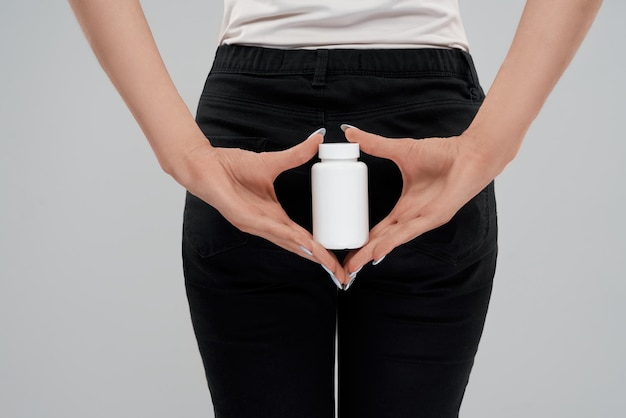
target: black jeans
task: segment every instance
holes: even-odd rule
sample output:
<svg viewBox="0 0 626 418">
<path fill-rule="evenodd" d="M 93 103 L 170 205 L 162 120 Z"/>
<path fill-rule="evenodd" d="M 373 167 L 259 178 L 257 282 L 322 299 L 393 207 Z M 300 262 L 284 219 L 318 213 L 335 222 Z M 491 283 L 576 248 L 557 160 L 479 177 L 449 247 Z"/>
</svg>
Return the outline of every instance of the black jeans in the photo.
<svg viewBox="0 0 626 418">
<path fill-rule="evenodd" d="M 183 256 L 187 292 L 192 319 L 217 418 L 297 417 L 326 418 L 334 416 L 334 377 L 335 335 L 338 341 L 339 409 L 340 418 L 451 418 L 457 416 L 481 335 L 490 296 L 497 252 L 495 203 L 492 183 L 461 209 L 449 223 L 393 250 L 379 266 L 366 265 L 348 292 L 338 291 L 322 267 L 230 225 L 215 209 L 188 193 L 184 215 Z M 342 122 L 389 137 L 453 136 L 464 132 L 484 98 L 470 56 L 463 51 L 436 49 L 392 50 L 282 50 L 240 46 L 220 46 L 201 97 L 197 117 L 198 124 L 214 146 L 242 148 L 259 152 L 285 149 L 298 143 L 319 127 L 327 127 L 326 142 L 346 141 L 339 127 Z M 389 161 L 362 154 L 370 173 L 370 218 L 374 225 L 391 210 L 401 191 L 402 181 L 398 168 Z M 311 229 L 310 163 L 282 174 L 275 183 L 278 199 L 293 220 Z"/>
</svg>

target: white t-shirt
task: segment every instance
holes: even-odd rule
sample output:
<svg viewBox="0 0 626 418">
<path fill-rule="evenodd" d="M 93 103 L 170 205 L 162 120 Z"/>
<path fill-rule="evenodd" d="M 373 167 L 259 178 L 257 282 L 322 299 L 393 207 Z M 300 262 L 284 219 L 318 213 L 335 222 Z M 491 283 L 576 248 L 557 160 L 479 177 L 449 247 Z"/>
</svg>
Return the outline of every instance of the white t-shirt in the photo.
<svg viewBox="0 0 626 418">
<path fill-rule="evenodd" d="M 442 48 L 454 48 L 469 49 L 464 29 L 460 18 L 458 0 L 251 0 L 224 0 L 224 14 L 219 43 L 282 48 Z"/>
</svg>

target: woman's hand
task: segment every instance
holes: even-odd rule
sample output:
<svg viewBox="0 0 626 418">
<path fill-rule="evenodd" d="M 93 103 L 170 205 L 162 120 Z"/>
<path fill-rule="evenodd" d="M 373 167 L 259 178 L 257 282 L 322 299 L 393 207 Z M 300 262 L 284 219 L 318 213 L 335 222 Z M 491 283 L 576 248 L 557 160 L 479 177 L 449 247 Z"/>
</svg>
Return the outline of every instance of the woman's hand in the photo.
<svg viewBox="0 0 626 418">
<path fill-rule="evenodd" d="M 292 149 L 281 152 L 260 154 L 234 149 L 213 148 L 207 141 L 176 89 L 163 63 L 138 0 L 69 0 L 72 7 L 93 49 L 106 72 L 142 128 L 162 168 L 192 193 L 215 207 L 232 223 L 243 231 L 258 235 L 282 247 L 319 263 L 328 269 L 331 276 L 339 287 L 345 280 L 345 275 L 335 256 L 316 243 L 308 232 L 290 220 L 277 201 L 272 182 L 282 171 L 302 164 L 310 159 L 317 151 L 323 135 L 315 135 Z"/>
<path fill-rule="evenodd" d="M 448 138 L 408 139 L 389 139 L 345 125 L 346 131 L 346 138 L 351 142 L 359 143 L 361 150 L 371 155 L 392 160 L 401 170 L 403 185 L 401 196 L 392 211 L 377 225 L 370 232 L 369 242 L 361 248 L 350 253 L 343 264 L 347 274 L 358 271 L 362 266 L 371 261 L 378 262 L 396 247 L 424 233 L 448 222 L 460 208 L 483 189 L 504 168 L 504 164 L 496 158 L 490 159 L 474 138 L 462 136 Z"/>
<path fill-rule="evenodd" d="M 390 214 L 371 230 L 369 243 L 349 255 L 344 262 L 344 268 L 352 279 L 365 263 L 373 260 L 377 262 L 397 246 L 445 223 L 468 201 L 490 182 L 515 156 L 529 127 L 583 40 L 600 7 L 602 0 L 528 0 L 510 49 L 484 101 L 468 129 L 460 137 L 446 138 L 433 138 L 416 141 L 409 139 L 387 139 L 355 129 L 346 129 L 346 136 L 349 141 L 358 142 L 364 152 L 394 161 L 400 167 L 404 183 L 401 197 Z"/>
<path fill-rule="evenodd" d="M 285 151 L 259 153 L 233 148 L 214 148 L 206 141 L 188 154 L 184 163 L 183 174 L 178 180 L 193 194 L 214 207 L 230 222 L 242 231 L 262 237 L 285 249 L 325 266 L 338 288 L 346 280 L 346 276 L 337 259 L 333 254 L 314 241 L 312 235 L 305 229 L 291 220 L 278 202 L 274 187 L 274 180 L 284 171 L 302 165 L 311 159 L 318 152 L 318 146 L 323 140 L 324 130 L 319 130 L 301 143 Z"/>
</svg>

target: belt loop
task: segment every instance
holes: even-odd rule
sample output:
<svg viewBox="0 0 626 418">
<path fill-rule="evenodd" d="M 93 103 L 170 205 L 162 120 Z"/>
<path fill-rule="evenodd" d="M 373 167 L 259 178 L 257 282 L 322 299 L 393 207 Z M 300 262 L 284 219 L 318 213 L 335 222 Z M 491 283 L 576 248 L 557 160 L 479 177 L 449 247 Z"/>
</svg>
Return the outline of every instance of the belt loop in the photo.
<svg viewBox="0 0 626 418">
<path fill-rule="evenodd" d="M 328 62 L 329 49 L 318 49 L 316 57 L 316 66 L 313 79 L 312 86 L 324 86 L 325 84 L 326 75 Z"/>
</svg>

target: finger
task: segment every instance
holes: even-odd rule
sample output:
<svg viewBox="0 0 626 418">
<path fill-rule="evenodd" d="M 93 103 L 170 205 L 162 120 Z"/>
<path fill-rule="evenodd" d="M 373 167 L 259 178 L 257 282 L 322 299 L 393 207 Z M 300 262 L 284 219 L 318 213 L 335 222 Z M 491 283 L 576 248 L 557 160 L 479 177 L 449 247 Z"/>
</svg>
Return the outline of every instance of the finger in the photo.
<svg viewBox="0 0 626 418">
<path fill-rule="evenodd" d="M 389 228 L 410 216 L 401 207 L 402 198 L 394 207 L 391 212 L 370 230 L 368 243 L 359 249 L 349 253 L 344 260 L 343 266 L 347 273 L 350 274 L 358 270 L 368 262 L 378 260 L 388 253 L 380 250 L 377 246 L 380 240 L 378 237 L 384 234 Z"/>
<path fill-rule="evenodd" d="M 329 274 L 337 280 L 341 284 L 345 285 L 348 283 L 349 279 L 342 266 L 334 254 L 325 248 L 320 244 L 312 240 L 311 243 L 316 261 L 326 268 Z"/>
<path fill-rule="evenodd" d="M 332 276 L 336 280 L 341 284 L 347 283 L 348 278 L 335 255 L 316 242 L 314 240 L 310 232 L 291 220 L 280 206 L 276 205 L 277 207 L 272 210 L 266 210 L 266 213 L 272 213 L 272 216 L 264 216 L 258 217 L 254 220 L 255 226 L 245 231 L 262 237 L 287 250 L 324 266 Z"/>
<path fill-rule="evenodd" d="M 423 209 L 424 202 L 414 199 L 410 201 L 405 196 L 401 196 L 396 204 L 389 213 L 372 228 L 369 233 L 369 238 L 370 242 L 374 241 L 380 235 L 384 234 L 386 230 L 398 224 L 402 224 L 419 216 Z"/>
<path fill-rule="evenodd" d="M 286 249 L 293 251 L 293 248 L 297 248 L 303 252 L 305 257 L 310 259 L 320 264 L 326 268 L 329 274 L 341 284 L 347 284 L 348 278 L 340 263 L 334 254 L 315 241 L 309 231 L 308 231 L 287 217 L 287 222 L 283 225 L 291 231 L 286 230 L 280 231 L 282 227 L 278 227 L 279 234 L 287 240 Z M 303 251 L 302 247 L 307 250 Z"/>
<path fill-rule="evenodd" d="M 313 240 L 309 232 L 294 223 L 287 225 L 280 225 L 276 227 L 275 232 L 280 234 L 282 238 L 277 241 L 278 245 L 303 257 L 311 260 L 321 265 L 327 272 L 338 287 L 347 283 L 348 278 L 340 263 L 337 259 L 335 255 Z"/>
<path fill-rule="evenodd" d="M 343 262 L 344 271 L 349 275 L 361 269 L 365 265 L 380 259 L 387 255 L 391 251 L 380 247 L 384 231 L 388 230 L 390 226 L 383 227 L 378 224 L 379 232 L 377 236 L 372 234 L 370 230 L 370 237 L 367 243 L 361 248 L 351 251 L 345 258 Z"/>
<path fill-rule="evenodd" d="M 355 272 L 359 271 L 362 267 L 371 262 L 379 259 L 385 256 L 386 254 L 381 254 L 378 258 L 374 255 L 377 249 L 378 240 L 370 240 L 368 243 L 359 249 L 351 251 L 346 257 L 343 262 L 344 273 L 349 276 Z"/>
<path fill-rule="evenodd" d="M 370 262 L 375 262 L 383 258 L 392 251 L 396 247 L 385 239 L 388 233 L 397 229 L 396 225 L 391 225 L 383 229 L 381 229 L 378 235 L 374 235 L 370 234 L 370 239 L 367 244 L 359 249 L 352 252 L 344 259 L 344 268 L 349 274 L 359 269 Z"/>
<path fill-rule="evenodd" d="M 412 208 L 406 209 L 402 203 L 404 199 L 401 197 L 400 199 L 388 214 L 373 227 L 370 231 L 370 239 L 376 236 L 380 231 L 384 230 L 390 226 L 395 224 L 411 216 L 411 212 L 415 217 L 419 212 L 419 207 Z"/>
<path fill-rule="evenodd" d="M 377 263 L 385 257 L 397 247 L 415 237 L 408 231 L 411 226 L 407 225 L 414 221 L 395 224 L 390 226 L 380 232 L 378 236 L 371 238 L 369 242 L 361 248 L 349 254 L 344 261 L 344 270 L 349 274 L 360 269 L 361 267 L 370 262 Z"/>
<path fill-rule="evenodd" d="M 317 154 L 320 145 L 324 139 L 325 129 L 323 128 L 316 131 L 302 142 L 286 150 L 266 154 L 268 162 L 275 171 L 275 176 L 287 170 L 301 165 L 307 162 Z"/>
<path fill-rule="evenodd" d="M 361 150 L 368 154 L 396 161 L 399 156 L 403 154 L 403 151 L 397 145 L 398 141 L 403 141 L 406 139 L 392 139 L 364 131 L 352 126 L 348 126 L 345 130 L 345 137 L 349 142 L 358 143 Z M 345 127 L 346 125 L 341 126 Z"/>
<path fill-rule="evenodd" d="M 425 233 L 446 223 L 451 218 L 444 211 L 432 210 L 428 208 L 424 208 L 421 213 L 408 212 L 399 218 L 392 221 L 384 220 L 370 231 L 370 239 L 368 243 L 358 250 L 348 254 L 343 264 L 345 271 L 349 274 L 371 261 L 379 260 L 387 255 L 397 247 L 410 241 Z"/>
</svg>

